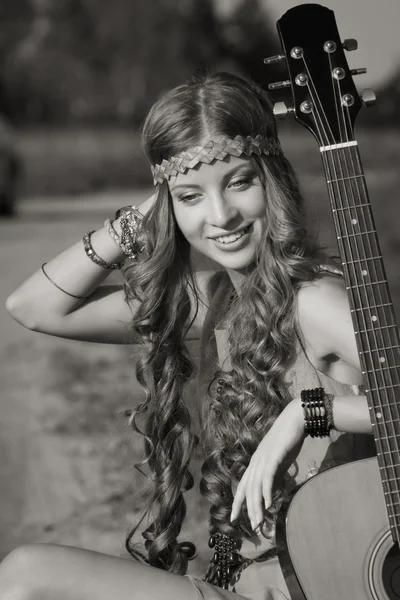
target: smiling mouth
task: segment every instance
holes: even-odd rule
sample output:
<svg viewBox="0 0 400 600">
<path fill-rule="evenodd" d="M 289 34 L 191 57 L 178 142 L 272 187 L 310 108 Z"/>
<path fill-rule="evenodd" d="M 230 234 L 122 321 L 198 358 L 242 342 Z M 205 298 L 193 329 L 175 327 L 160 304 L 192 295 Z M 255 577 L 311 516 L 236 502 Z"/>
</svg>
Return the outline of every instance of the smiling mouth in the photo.
<svg viewBox="0 0 400 600">
<path fill-rule="evenodd" d="M 250 229 L 251 225 L 250 225 L 240 231 L 233 234 L 228 234 L 214 238 L 213 239 L 223 244 L 229 244 L 235 242 L 245 235 Z"/>
</svg>

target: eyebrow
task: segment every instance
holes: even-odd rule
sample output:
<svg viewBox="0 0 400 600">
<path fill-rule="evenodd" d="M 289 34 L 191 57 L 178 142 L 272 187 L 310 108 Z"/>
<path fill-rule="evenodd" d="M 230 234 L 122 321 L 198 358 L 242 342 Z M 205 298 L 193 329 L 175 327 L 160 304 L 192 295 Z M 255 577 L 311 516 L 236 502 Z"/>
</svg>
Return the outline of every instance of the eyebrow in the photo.
<svg viewBox="0 0 400 600">
<path fill-rule="evenodd" d="M 251 170 L 255 172 L 254 166 L 250 163 L 245 163 L 247 164 L 242 164 L 234 167 L 225 173 L 222 179 L 224 183 L 231 177 L 233 173 L 238 172 L 242 169 L 244 170 L 246 169 Z M 174 192 L 183 188 L 197 188 L 195 189 L 201 188 L 201 185 L 193 183 L 194 184 L 189 183 L 185 184 L 180 184 L 176 186 L 171 186 L 169 191 Z"/>
</svg>

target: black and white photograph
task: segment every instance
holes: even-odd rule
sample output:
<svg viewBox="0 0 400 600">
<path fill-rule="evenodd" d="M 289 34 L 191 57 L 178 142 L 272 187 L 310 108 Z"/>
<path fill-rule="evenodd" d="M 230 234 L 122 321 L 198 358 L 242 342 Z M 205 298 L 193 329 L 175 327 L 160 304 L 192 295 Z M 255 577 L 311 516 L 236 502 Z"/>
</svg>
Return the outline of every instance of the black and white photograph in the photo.
<svg viewBox="0 0 400 600">
<path fill-rule="evenodd" d="M 280 0 L 5 0 L 0 3 L 0 546 L 0 600 L 395 600 L 400 598 L 400 124 L 400 0 L 327 0 L 323 3 Z"/>
</svg>

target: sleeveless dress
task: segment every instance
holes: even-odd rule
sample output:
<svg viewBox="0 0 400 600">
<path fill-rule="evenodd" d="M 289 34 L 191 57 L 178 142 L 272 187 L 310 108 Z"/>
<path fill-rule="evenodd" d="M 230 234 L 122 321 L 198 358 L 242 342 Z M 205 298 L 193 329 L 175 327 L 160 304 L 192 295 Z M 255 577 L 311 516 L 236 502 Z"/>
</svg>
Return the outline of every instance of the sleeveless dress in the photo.
<svg viewBox="0 0 400 600">
<path fill-rule="evenodd" d="M 298 457 L 288 471 L 295 485 L 328 468 L 341 464 L 375 455 L 375 447 L 373 437 L 369 435 L 343 433 L 333 430 L 328 438 L 306 438 Z M 253 562 L 243 570 L 238 581 L 227 591 L 188 575 L 197 590 L 199 597 L 208 600 L 231 599 L 242 600 L 290 600 L 290 596 L 276 555 L 261 562 Z M 201 391 L 205 391 L 218 363 L 222 370 L 229 370 L 230 366 L 226 330 L 217 327 L 213 328 L 218 322 L 219 310 L 213 310 L 213 306 L 219 309 L 226 304 L 226 298 L 230 295 L 229 282 L 222 276 L 214 292 L 209 315 L 206 319 L 202 336 L 200 368 Z M 300 397 L 301 390 L 319 387 L 323 387 L 327 393 L 338 395 L 357 395 L 360 391 L 358 387 L 339 382 L 320 372 L 312 365 L 299 342 L 297 357 L 286 377 L 292 397 Z M 275 547 L 275 540 L 255 536 L 252 540 L 243 540 L 240 552 L 243 557 L 253 559 Z"/>
</svg>

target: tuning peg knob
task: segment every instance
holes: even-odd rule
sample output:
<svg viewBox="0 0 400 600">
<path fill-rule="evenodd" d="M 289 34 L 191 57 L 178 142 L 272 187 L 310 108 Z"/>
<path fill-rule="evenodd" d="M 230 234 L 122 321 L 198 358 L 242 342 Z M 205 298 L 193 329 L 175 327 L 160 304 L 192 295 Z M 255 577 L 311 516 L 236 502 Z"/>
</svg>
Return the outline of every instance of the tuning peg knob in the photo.
<svg viewBox="0 0 400 600">
<path fill-rule="evenodd" d="M 289 80 L 284 80 L 286 81 L 273 82 L 275 83 L 268 84 L 268 89 L 271 91 L 285 88 L 291 86 L 291 81 Z"/>
<path fill-rule="evenodd" d="M 361 97 L 363 104 L 367 107 L 374 105 L 376 102 L 376 96 L 375 92 L 371 89 L 367 88 L 368 89 L 364 89 L 361 93 Z"/>
<path fill-rule="evenodd" d="M 353 51 L 358 49 L 358 42 L 356 39 L 350 38 L 349 39 L 345 39 L 342 44 L 344 49 L 348 51 Z"/>
<path fill-rule="evenodd" d="M 290 113 L 294 112 L 294 108 L 293 107 L 289 107 L 283 102 L 278 102 L 274 104 L 273 108 L 273 112 L 277 119 L 281 119 L 287 117 L 288 113 Z"/>
<path fill-rule="evenodd" d="M 280 55 L 276 55 L 269 57 L 268 57 L 263 60 L 264 64 L 271 65 L 269 64 L 274 64 L 278 63 L 286 58 L 285 55 L 279 54 Z"/>
<path fill-rule="evenodd" d="M 352 69 L 351 68 L 350 73 L 352 76 L 365 74 L 367 73 L 367 69 L 365 68 L 358 68 L 356 69 Z"/>
</svg>

